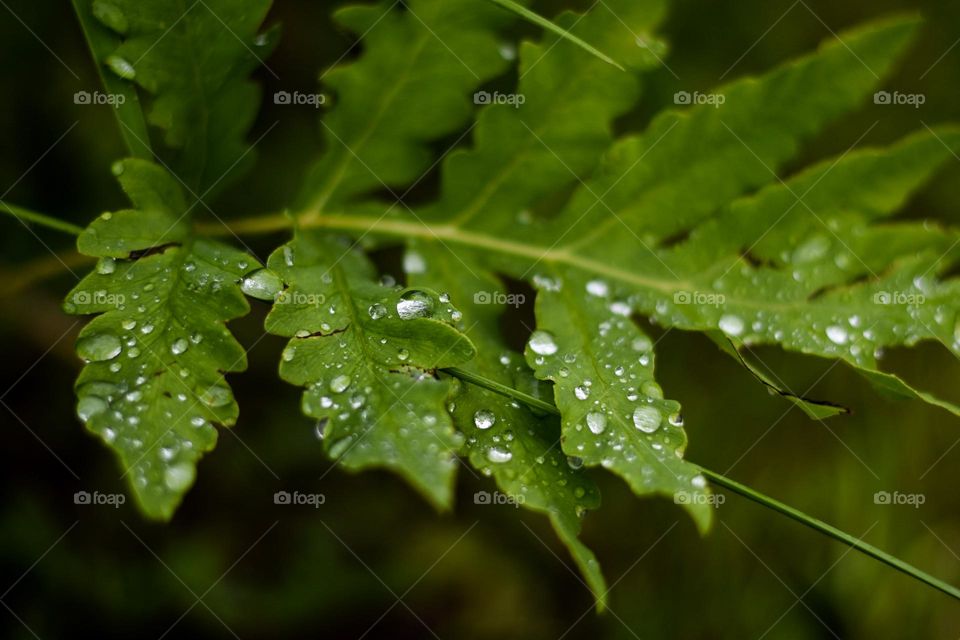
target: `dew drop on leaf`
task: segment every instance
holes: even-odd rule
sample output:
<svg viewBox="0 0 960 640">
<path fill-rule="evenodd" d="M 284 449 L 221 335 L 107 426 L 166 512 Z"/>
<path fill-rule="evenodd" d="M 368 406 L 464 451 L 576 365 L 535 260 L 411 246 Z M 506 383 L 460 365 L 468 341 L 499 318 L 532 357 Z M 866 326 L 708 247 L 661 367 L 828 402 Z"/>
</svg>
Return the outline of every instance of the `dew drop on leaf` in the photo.
<svg viewBox="0 0 960 640">
<path fill-rule="evenodd" d="M 342 393 L 349 387 L 352 381 L 350 376 L 344 374 L 336 377 L 330 382 L 330 390 L 335 393 Z"/>
<path fill-rule="evenodd" d="M 382 318 L 386 316 L 388 312 L 387 308 L 383 304 L 375 303 L 368 308 L 368 314 L 373 320 L 377 320 Z"/>
<path fill-rule="evenodd" d="M 606 416 L 602 413 L 598 412 L 587 413 L 586 420 L 589 430 L 594 434 L 598 435 L 604 432 L 607 422 Z"/>
<path fill-rule="evenodd" d="M 660 426 L 662 419 L 660 412 L 655 407 L 645 406 L 636 408 L 633 414 L 633 422 L 637 429 L 646 433 L 655 433 Z"/>
<path fill-rule="evenodd" d="M 531 350 L 538 355 L 552 355 L 556 353 L 558 349 L 557 345 L 552 334 L 546 331 L 541 330 L 537 330 L 532 333 L 528 343 Z"/>
<path fill-rule="evenodd" d="M 96 396 L 84 396 L 77 403 L 76 411 L 79 418 L 84 422 L 88 422 L 90 418 L 107 410 L 108 406 L 106 401 Z"/>
<path fill-rule="evenodd" d="M 833 344 L 841 345 L 845 344 L 849 339 L 849 335 L 847 331 L 844 327 L 837 325 L 827 327 L 826 332 L 827 336 Z"/>
<path fill-rule="evenodd" d="M 744 322 L 740 317 L 732 315 L 725 315 L 720 318 L 718 326 L 719 326 L 720 330 L 729 335 L 738 336 L 742 334 L 744 330 Z"/>
<path fill-rule="evenodd" d="M 116 74 L 120 77 L 127 80 L 133 80 L 136 75 L 135 69 L 131 63 L 125 59 L 117 55 L 109 55 L 105 61 L 106 65 Z"/>
<path fill-rule="evenodd" d="M 401 297 L 396 306 L 398 315 L 403 319 L 427 318 L 432 316 L 434 311 L 434 301 L 432 296 L 425 292 L 417 290 L 411 290 L 404 293 Z"/>
<path fill-rule="evenodd" d="M 105 257 L 98 260 L 96 267 L 97 274 L 106 275 L 114 273 L 116 269 L 116 259 Z"/>
<path fill-rule="evenodd" d="M 487 457 L 490 462 L 497 463 L 502 463 L 509 462 L 513 456 L 511 452 L 497 447 L 491 447 L 487 453 Z"/>
<path fill-rule="evenodd" d="M 209 387 L 200 394 L 200 400 L 206 405 L 210 407 L 218 407 L 228 405 L 232 398 L 232 393 L 227 387 L 218 384 Z"/>
<path fill-rule="evenodd" d="M 477 428 L 483 430 L 491 428 L 496 423 L 496 417 L 492 411 L 482 409 L 475 412 L 474 417 L 474 422 Z"/>
<path fill-rule="evenodd" d="M 97 362 L 109 360 L 117 357 L 120 353 L 122 349 L 121 343 L 119 338 L 112 334 L 106 333 L 102 333 L 84 337 L 79 339 L 76 345 L 76 349 L 79 356 L 87 362 Z"/>
<path fill-rule="evenodd" d="M 173 491 L 182 491 L 187 488 L 193 483 L 195 476 L 195 470 L 193 466 L 187 463 L 183 463 L 168 467 L 164 473 L 164 482 L 169 489 Z"/>
<path fill-rule="evenodd" d="M 261 268 L 244 277 L 241 283 L 241 288 L 244 293 L 249 296 L 257 299 L 269 301 L 273 301 L 283 288 L 283 283 L 280 277 L 270 269 L 265 268 Z"/>
<path fill-rule="evenodd" d="M 184 338 L 180 338 L 171 343 L 170 350 L 173 355 L 180 355 L 187 351 L 189 347 L 189 342 Z"/>
</svg>

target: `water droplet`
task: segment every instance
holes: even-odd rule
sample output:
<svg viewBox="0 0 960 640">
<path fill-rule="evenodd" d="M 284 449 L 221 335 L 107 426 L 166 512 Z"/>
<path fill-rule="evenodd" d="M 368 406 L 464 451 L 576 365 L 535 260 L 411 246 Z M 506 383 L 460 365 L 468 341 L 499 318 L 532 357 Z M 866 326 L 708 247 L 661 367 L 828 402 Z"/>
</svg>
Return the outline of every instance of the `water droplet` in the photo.
<svg viewBox="0 0 960 640">
<path fill-rule="evenodd" d="M 129 25 L 126 17 L 120 9 L 112 3 L 101 0 L 95 0 L 91 7 L 93 15 L 103 24 L 115 32 L 122 34 L 126 33 Z"/>
<path fill-rule="evenodd" d="M 131 63 L 125 59 L 117 55 L 111 55 L 106 58 L 105 62 L 110 69 L 119 76 L 124 79 L 133 80 L 136 75 L 135 69 Z"/>
<path fill-rule="evenodd" d="M 136 326 L 136 321 L 131 319 L 127 319 L 121 322 L 121 326 L 123 329 L 128 331 L 133 330 Z"/>
<path fill-rule="evenodd" d="M 121 343 L 118 337 L 108 333 L 102 333 L 80 338 L 77 342 L 76 349 L 79 356 L 87 362 L 97 362 L 110 360 L 118 356 L 122 349 Z"/>
<path fill-rule="evenodd" d="M 396 307 L 398 315 L 403 319 L 427 318 L 432 316 L 434 311 L 434 300 L 432 296 L 425 292 L 417 290 L 411 290 L 403 293 Z"/>
<path fill-rule="evenodd" d="M 846 329 L 841 326 L 835 325 L 827 327 L 826 332 L 827 337 L 834 343 L 838 345 L 843 345 L 848 341 L 849 335 Z"/>
<path fill-rule="evenodd" d="M 96 267 L 97 274 L 108 275 L 114 273 L 116 269 L 116 259 L 105 257 L 98 260 Z"/>
<path fill-rule="evenodd" d="M 108 405 L 106 401 L 96 396 L 84 396 L 77 402 L 76 412 L 81 421 L 86 422 L 95 415 L 102 413 L 108 409 Z"/>
<path fill-rule="evenodd" d="M 200 394 L 200 400 L 206 405 L 210 407 L 220 407 L 229 404 L 232 399 L 232 394 L 229 388 L 218 384 L 209 387 Z"/>
<path fill-rule="evenodd" d="M 342 393 L 349 387 L 352 381 L 351 377 L 346 374 L 335 377 L 330 383 L 330 390 L 335 393 Z"/>
<path fill-rule="evenodd" d="M 425 259 L 422 255 L 414 251 L 409 251 L 405 253 L 403 260 L 403 268 L 405 273 L 410 274 L 421 274 L 426 272 L 427 266 Z"/>
<path fill-rule="evenodd" d="M 170 347 L 171 353 L 175 355 L 180 355 L 187 351 L 189 347 L 188 341 L 184 338 L 179 338 L 172 343 Z"/>
<path fill-rule="evenodd" d="M 574 456 L 567 456 L 567 462 L 569 467 L 574 470 L 578 470 L 583 467 L 584 462 L 582 458 Z"/>
<path fill-rule="evenodd" d="M 504 463 L 510 461 L 512 458 L 512 453 L 500 448 L 494 447 L 488 450 L 487 455 L 488 460 L 494 463 Z"/>
<path fill-rule="evenodd" d="M 528 344 L 531 350 L 538 355 L 552 355 L 556 353 L 558 349 L 557 345 L 552 334 L 546 331 L 540 330 L 536 330 L 531 334 Z"/>
<path fill-rule="evenodd" d="M 410 356 L 410 351 L 405 348 L 400 348 L 397 353 L 398 358 L 402 363 L 408 360 Z"/>
<path fill-rule="evenodd" d="M 147 335 L 151 333 L 154 329 L 154 325 L 148 323 L 148 324 L 143 325 L 140 330 L 142 334 Z"/>
<path fill-rule="evenodd" d="M 656 408 L 648 406 L 636 408 L 633 414 L 633 421 L 637 429 L 647 433 L 653 433 L 659 428 L 662 420 L 662 416 Z"/>
<path fill-rule="evenodd" d="M 193 482 L 195 477 L 195 469 L 190 463 L 182 463 L 168 467 L 164 473 L 164 481 L 167 487 L 173 491 L 182 491 L 189 487 Z"/>
<path fill-rule="evenodd" d="M 373 320 L 377 320 L 382 318 L 386 316 L 388 312 L 387 308 L 383 304 L 375 303 L 368 308 L 368 314 Z"/>
<path fill-rule="evenodd" d="M 598 435 L 604 432 L 607 422 L 606 416 L 602 413 L 596 412 L 587 413 L 586 420 L 589 430 L 594 434 Z"/>
<path fill-rule="evenodd" d="M 581 400 L 585 400 L 589 397 L 590 393 L 590 388 L 586 386 L 582 385 L 578 385 L 574 390 L 574 394 L 577 399 Z"/>
<path fill-rule="evenodd" d="M 607 283 L 601 280 L 592 280 L 587 283 L 586 289 L 589 294 L 599 297 L 606 297 L 609 292 L 609 287 Z"/>
<path fill-rule="evenodd" d="M 314 432 L 318 440 L 322 440 L 325 435 L 325 431 L 329 421 L 327 418 L 319 420 L 315 425 Z"/>
<path fill-rule="evenodd" d="M 477 428 L 483 430 L 491 428 L 496 423 L 496 417 L 491 411 L 482 409 L 475 412 L 474 417 L 474 422 Z"/>
<path fill-rule="evenodd" d="M 729 335 L 738 336 L 744 331 L 744 323 L 742 319 L 737 316 L 731 315 L 725 315 L 720 318 L 718 325 L 721 331 Z"/>
<path fill-rule="evenodd" d="M 244 293 L 249 296 L 257 299 L 270 301 L 274 300 L 283 288 L 283 280 L 275 273 L 271 269 L 261 268 L 244 277 L 241 283 L 241 288 Z"/>
</svg>

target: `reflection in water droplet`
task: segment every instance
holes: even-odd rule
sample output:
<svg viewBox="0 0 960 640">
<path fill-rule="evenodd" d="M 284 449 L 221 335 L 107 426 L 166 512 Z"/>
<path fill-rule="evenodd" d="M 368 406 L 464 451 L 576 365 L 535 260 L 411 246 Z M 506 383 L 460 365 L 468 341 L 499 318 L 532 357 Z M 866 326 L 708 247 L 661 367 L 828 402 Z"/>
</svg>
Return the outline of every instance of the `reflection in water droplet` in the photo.
<svg viewBox="0 0 960 640">
<path fill-rule="evenodd" d="M 426 318 L 432 316 L 434 312 L 434 301 L 432 296 L 426 292 L 415 290 L 411 290 L 404 293 L 401 297 L 396 306 L 398 314 L 402 319 Z"/>
<path fill-rule="evenodd" d="M 492 411 L 480 409 L 474 415 L 474 422 L 477 428 L 483 430 L 491 428 L 496 423 L 496 417 Z"/>
</svg>

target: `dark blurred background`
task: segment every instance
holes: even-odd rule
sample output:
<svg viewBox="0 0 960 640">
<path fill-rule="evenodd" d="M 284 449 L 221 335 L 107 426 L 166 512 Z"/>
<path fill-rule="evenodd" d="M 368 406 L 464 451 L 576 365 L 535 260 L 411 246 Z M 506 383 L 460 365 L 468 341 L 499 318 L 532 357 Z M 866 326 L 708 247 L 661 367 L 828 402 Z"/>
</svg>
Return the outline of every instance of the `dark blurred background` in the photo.
<svg viewBox="0 0 960 640">
<path fill-rule="evenodd" d="M 0 380 L 5 458 L 0 468 L 0 638 L 128 637 L 253 638 L 345 637 L 439 638 L 956 638 L 960 633 L 960 606 L 947 597 L 740 497 L 727 496 L 712 533 L 702 540 L 685 514 L 667 500 L 637 500 L 619 479 L 597 472 L 605 506 L 585 520 L 584 538 L 597 552 L 612 587 L 608 614 L 595 615 L 592 599 L 543 517 L 509 507 L 474 506 L 471 495 L 493 484 L 461 471 L 456 513 L 437 515 L 397 477 L 377 472 L 351 475 L 329 467 L 309 421 L 300 415 L 298 392 L 275 376 L 281 341 L 267 337 L 250 352 L 250 371 L 231 379 L 243 409 L 239 423 L 201 464 L 197 482 L 171 524 L 146 522 L 129 502 L 120 508 L 74 505 L 75 491 L 126 492 L 114 458 L 75 420 L 71 387 L 80 364 L 71 349 L 79 324 L 59 311 L 59 301 L 87 265 L 73 253 L 70 237 L 0 218 L 3 363 Z M 854 414 L 817 423 L 766 390 L 701 336 L 671 332 L 659 344 L 659 375 L 669 395 L 683 402 L 690 442 L 688 457 L 814 514 L 955 584 L 960 583 L 960 499 L 956 492 L 960 419 L 922 404 L 885 400 L 845 367 L 769 349 L 758 353 L 793 388 L 852 407 Z M 620 123 L 624 130 L 637 130 L 680 89 L 704 89 L 769 67 L 813 48 L 832 32 L 896 11 L 920 12 L 927 18 L 921 37 L 884 87 L 927 95 L 923 108 L 869 106 L 837 123 L 804 150 L 803 162 L 840 153 L 877 123 L 860 144 L 885 143 L 926 124 L 960 120 L 960 3 L 937 0 L 675 0 L 661 33 L 670 43 L 669 67 L 649 76 L 642 107 Z M 108 169 L 123 150 L 109 107 L 76 106 L 72 94 L 100 86 L 68 2 L 0 1 L 0 96 L 0 191 L 6 199 L 83 225 L 101 211 L 126 205 Z M 260 144 L 258 170 L 214 204 L 224 219 L 276 210 L 292 200 L 307 162 L 319 152 L 315 110 L 286 110 L 267 104 L 252 135 L 255 139 L 279 122 Z M 269 64 L 283 79 L 283 86 L 262 69 L 257 75 L 267 95 L 282 88 L 313 89 L 319 70 L 339 57 L 352 41 L 331 25 L 327 13 L 340 2 L 277 1 L 268 23 L 283 22 L 284 38 Z M 887 353 L 885 363 L 919 385 L 956 401 L 960 365 L 943 350 L 927 347 Z M 906 214 L 958 224 L 959 158 L 910 202 Z M 324 493 L 327 502 L 320 509 L 274 506 L 277 490 Z M 232 327 L 248 348 L 260 338 L 265 306 Z M 922 506 L 874 504 L 877 490 L 924 495 Z M 583 3 L 540 1 L 534 7 L 545 14 Z M 280 237 L 257 239 L 252 246 L 263 259 Z"/>
</svg>

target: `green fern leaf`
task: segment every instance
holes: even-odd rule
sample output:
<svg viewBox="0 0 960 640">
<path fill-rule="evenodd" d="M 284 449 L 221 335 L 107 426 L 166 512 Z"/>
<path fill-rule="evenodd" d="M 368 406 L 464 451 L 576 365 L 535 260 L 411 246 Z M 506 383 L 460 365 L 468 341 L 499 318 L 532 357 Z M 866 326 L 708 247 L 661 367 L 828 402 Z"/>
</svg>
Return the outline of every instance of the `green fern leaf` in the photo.
<svg viewBox="0 0 960 640">
<path fill-rule="evenodd" d="M 86 363 L 77 381 L 77 413 L 86 426 L 117 452 L 134 494 L 147 516 L 168 519 L 195 478 L 198 458 L 214 447 L 218 436 L 214 425 L 232 426 L 239 410 L 223 374 L 246 368 L 246 353 L 223 324 L 250 311 L 239 284 L 243 275 L 259 267 L 255 259 L 222 243 L 194 237 L 183 220 L 188 206 L 178 183 L 162 168 L 143 160 L 127 160 L 118 167 L 119 181 L 137 209 L 103 214 L 84 231 L 77 243 L 81 252 L 99 258 L 97 269 L 82 280 L 69 295 L 64 308 L 72 314 L 99 314 L 82 331 L 75 347 Z"/>
<path fill-rule="evenodd" d="M 93 15 L 122 37 L 122 43 L 104 60 L 111 71 L 122 78 L 133 81 L 153 96 L 147 112 L 149 123 L 163 130 L 165 143 L 171 150 L 170 167 L 193 192 L 204 195 L 221 188 L 248 167 L 254 158 L 245 138 L 258 110 L 260 89 L 247 79 L 248 75 L 268 57 L 276 40 L 277 30 L 258 35 L 258 30 L 271 4 L 270 0 L 206 0 L 199 2 L 152 0 L 95 0 L 92 4 Z"/>
<path fill-rule="evenodd" d="M 375 283 L 375 273 L 367 258 L 351 247 L 314 231 L 302 234 L 270 256 L 268 264 L 289 286 L 276 301 L 265 325 L 270 333 L 292 338 L 284 353 L 279 374 L 287 381 L 307 388 L 303 397 L 303 412 L 318 420 L 326 451 L 347 469 L 383 467 L 399 471 L 439 508 L 450 506 L 456 454 L 463 440 L 453 429 L 446 407 L 450 382 L 435 379 L 435 369 L 464 363 L 476 354 L 472 342 L 452 326 L 452 319 L 460 313 L 434 293 L 423 290 L 404 290 Z"/>
</svg>

